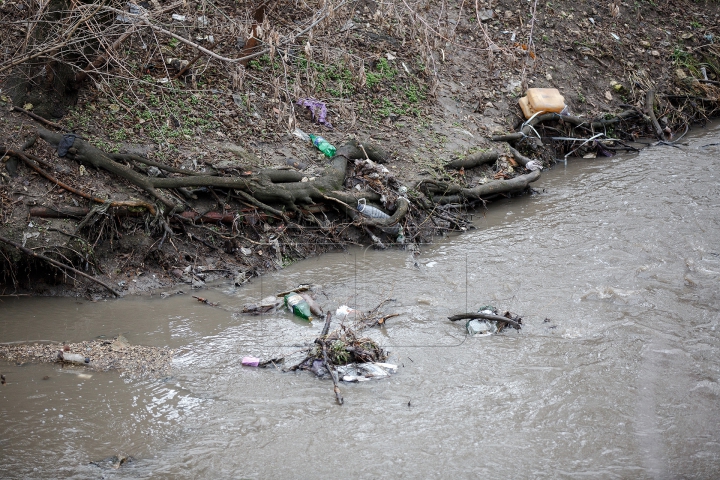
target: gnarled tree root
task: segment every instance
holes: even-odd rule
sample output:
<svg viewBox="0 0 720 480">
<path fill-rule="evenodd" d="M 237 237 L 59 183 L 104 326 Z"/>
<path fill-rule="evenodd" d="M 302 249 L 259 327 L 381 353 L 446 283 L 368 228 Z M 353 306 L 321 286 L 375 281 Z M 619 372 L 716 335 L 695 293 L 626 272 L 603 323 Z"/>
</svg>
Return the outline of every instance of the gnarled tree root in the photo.
<svg viewBox="0 0 720 480">
<path fill-rule="evenodd" d="M 521 191 L 527 188 L 529 184 L 539 179 L 541 174 L 539 170 L 527 174 L 518 176 L 509 180 L 496 180 L 470 188 L 465 188 L 455 184 L 430 180 L 426 180 L 421 182 L 417 185 L 417 189 L 424 193 L 437 204 L 462 203 L 472 200 L 482 200 L 483 198 L 498 194 L 503 194 Z"/>
<path fill-rule="evenodd" d="M 147 209 L 150 214 L 155 215 L 155 206 L 147 202 L 133 200 L 123 201 L 114 201 L 95 197 L 79 190 L 60 181 L 40 168 L 31 158 L 36 158 L 30 154 L 17 152 L 0 147 L 0 152 L 4 152 L 6 155 L 15 157 L 22 160 L 32 169 L 51 182 L 68 191 L 82 197 L 97 203 L 110 203 L 109 207 L 143 208 Z"/>
<path fill-rule="evenodd" d="M 451 161 L 446 164 L 445 167 L 459 170 L 460 168 L 469 169 L 488 163 L 495 162 L 498 158 L 498 153 L 494 151 L 488 152 L 479 152 L 468 155 L 464 158 Z"/>
<path fill-rule="evenodd" d="M 496 135 L 491 137 L 492 141 L 513 143 L 527 137 L 531 137 L 535 136 L 533 127 L 541 123 L 552 121 L 562 121 L 577 127 L 585 127 L 592 131 L 602 129 L 626 119 L 642 116 L 641 113 L 634 109 L 630 109 L 622 112 L 616 115 L 611 118 L 589 121 L 573 116 L 554 113 L 547 113 L 536 116 L 524 123 L 520 131 L 514 133 L 502 135 Z"/>
<path fill-rule="evenodd" d="M 335 156 L 325 170 L 324 174 L 309 182 L 301 182 L 303 175 L 291 170 L 264 170 L 245 177 L 220 177 L 207 175 L 164 178 L 145 176 L 118 162 L 110 155 L 77 138 L 68 154 L 76 160 L 107 171 L 125 179 L 157 199 L 171 210 L 179 210 L 183 207 L 173 202 L 157 190 L 186 187 L 213 187 L 242 190 L 251 194 L 255 199 L 266 204 L 281 204 L 295 211 L 298 204 L 308 204 L 324 199 L 324 192 L 342 190 L 348 159 L 366 158 L 367 145 L 363 151 L 357 144 L 349 143 L 339 148 Z M 40 128 L 38 134 L 51 145 L 58 145 L 63 136 Z"/>
</svg>

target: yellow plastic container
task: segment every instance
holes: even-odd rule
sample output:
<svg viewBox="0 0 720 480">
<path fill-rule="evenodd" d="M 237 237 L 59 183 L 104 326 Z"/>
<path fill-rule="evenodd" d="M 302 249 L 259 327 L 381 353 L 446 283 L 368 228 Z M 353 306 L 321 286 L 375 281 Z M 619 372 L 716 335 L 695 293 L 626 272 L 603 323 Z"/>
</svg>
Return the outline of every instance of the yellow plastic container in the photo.
<svg viewBox="0 0 720 480">
<path fill-rule="evenodd" d="M 549 112 L 560 113 L 565 107 L 564 97 L 560 94 L 558 90 L 553 88 L 529 88 L 526 93 L 526 97 L 522 97 L 519 102 L 521 108 L 526 118 L 530 118 L 537 113 L 545 113 Z"/>
<path fill-rule="evenodd" d="M 529 104 L 528 100 L 526 96 L 520 98 L 519 103 L 521 109 L 526 119 L 527 119 L 531 118 L 534 113 L 531 108 Z"/>
</svg>

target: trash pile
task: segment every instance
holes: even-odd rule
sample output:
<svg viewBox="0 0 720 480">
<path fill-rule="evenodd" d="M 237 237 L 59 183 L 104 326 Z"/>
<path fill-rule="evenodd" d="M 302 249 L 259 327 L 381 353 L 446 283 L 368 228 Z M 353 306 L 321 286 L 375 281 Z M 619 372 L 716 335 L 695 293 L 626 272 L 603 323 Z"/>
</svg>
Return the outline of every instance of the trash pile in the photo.
<svg viewBox="0 0 720 480">
<path fill-rule="evenodd" d="M 385 377 L 397 372 L 397 365 L 384 362 L 389 355 L 376 341 L 361 335 L 362 331 L 372 327 L 384 325 L 387 319 L 398 314 L 383 315 L 379 310 L 389 301 L 384 301 L 371 311 L 363 313 L 343 305 L 336 310 L 335 314 L 341 322 L 337 328 L 331 331 L 332 311 L 326 314 L 325 323 L 321 333 L 313 342 L 299 352 L 293 352 L 293 357 L 302 359 L 289 366 L 285 366 L 282 371 L 294 371 L 303 370 L 311 372 L 321 378 L 330 377 L 333 381 L 336 398 L 339 405 L 344 403 L 339 387 L 339 382 L 362 382 Z M 306 284 L 290 291 L 280 293 L 262 300 L 259 305 L 251 304 L 244 306 L 244 313 L 265 313 L 279 308 L 282 304 L 295 315 L 312 322 L 312 312 L 321 311 L 310 294 L 301 292 L 309 291 L 312 287 Z M 265 360 L 250 356 L 242 358 L 242 365 L 252 367 L 264 367 L 286 365 L 286 356 Z M 351 324 L 345 323 L 352 318 Z"/>
<path fill-rule="evenodd" d="M 275 367 L 287 372 L 302 370 L 311 372 L 319 377 L 332 379 L 337 402 L 342 405 L 344 401 L 339 388 L 339 382 L 363 382 L 387 377 L 397 372 L 397 365 L 386 363 L 389 354 L 374 340 L 361 334 L 366 329 L 385 325 L 386 321 L 399 314 L 383 314 L 380 309 L 393 300 L 385 300 L 366 314 L 342 304 L 333 314 L 340 323 L 338 327 L 330 331 L 333 312 L 327 312 L 322 332 L 313 342 L 300 350 L 284 356 L 267 360 L 249 356 L 242 358 L 242 365 L 250 367 Z M 276 310 L 283 305 L 296 316 L 312 322 L 313 316 L 322 314 L 322 310 L 316 303 L 310 292 L 318 290 L 316 286 L 302 285 L 294 289 L 265 298 L 258 304 L 247 304 L 242 311 L 246 313 L 265 313 Z M 495 306 L 486 305 L 480 307 L 477 312 L 463 313 L 448 317 L 452 321 L 466 320 L 465 327 L 468 335 L 481 337 L 495 335 L 510 327 L 520 330 L 522 326 L 522 317 L 507 311 L 500 312 Z M 287 365 L 289 357 L 293 358 L 292 365 Z"/>
</svg>

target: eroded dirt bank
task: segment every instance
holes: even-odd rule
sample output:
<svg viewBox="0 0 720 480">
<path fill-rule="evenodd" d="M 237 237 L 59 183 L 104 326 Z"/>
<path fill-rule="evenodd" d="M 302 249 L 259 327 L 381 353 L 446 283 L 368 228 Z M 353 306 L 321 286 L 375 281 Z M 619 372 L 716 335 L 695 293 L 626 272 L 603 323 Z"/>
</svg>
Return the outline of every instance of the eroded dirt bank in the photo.
<svg viewBox="0 0 720 480">
<path fill-rule="evenodd" d="M 688 128 L 700 127 L 720 106 L 719 3 L 678 1 L 594 4 L 564 1 L 547 4 L 500 1 L 469 5 L 435 1 L 407 2 L 370 1 L 321 3 L 283 10 L 270 1 L 259 29 L 251 3 L 221 4 L 210 13 L 199 4 L 148 4 L 146 19 L 176 36 L 137 30 L 79 85 L 75 104 L 48 109 L 13 89 L 12 76 L 2 77 L 0 102 L 6 113 L 0 121 L 3 161 L 0 188 L 0 237 L 103 282 L 109 289 L 6 243 L 0 246 L 2 294 L 87 295 L 131 294 L 186 284 L 201 288 L 206 280 L 225 275 L 238 283 L 306 257 L 357 243 L 396 248 L 415 248 L 439 233 L 466 228 L 464 214 L 499 196 L 528 193 L 528 184 L 540 174 L 525 168 L 529 157 L 548 167 L 567 154 L 592 157 L 640 147 L 639 142 L 677 142 Z M 30 144 L 40 128 L 79 135 L 78 145 L 95 147 L 138 177 L 170 179 L 206 174 L 247 183 L 174 188 L 157 194 L 74 153 L 60 159 L 48 133 Z M 525 127 L 516 101 L 530 87 L 558 87 L 568 107 L 567 115 Z M 353 138 L 381 153 L 345 149 L 341 183 L 317 189 L 337 165 L 292 132 L 296 129 L 321 135 L 338 148 Z M 361 197 L 400 221 L 389 226 L 357 214 L 355 202 Z M 24 22 L 33 11 L 21 2 L 5 2 L 0 8 L 5 22 Z M 8 75 L 21 52 L 14 47 L 2 58 L 1 75 Z M 3 46 L 15 45 L 23 32 L 8 28 L 2 35 Z M 119 40 L 130 28 L 116 20 L 107 37 Z M 318 99 L 328 111 L 310 112 L 301 99 Z M 243 66 L 218 59 L 258 53 Z M 43 114 L 53 124 L 41 123 L 15 107 Z M 498 156 L 476 166 L 464 162 L 493 153 Z M 507 141 L 492 142 L 493 135 L 523 132 Z M 514 181 L 518 185 L 498 192 L 494 188 Z M 594 139 L 586 143 L 561 138 Z"/>
</svg>

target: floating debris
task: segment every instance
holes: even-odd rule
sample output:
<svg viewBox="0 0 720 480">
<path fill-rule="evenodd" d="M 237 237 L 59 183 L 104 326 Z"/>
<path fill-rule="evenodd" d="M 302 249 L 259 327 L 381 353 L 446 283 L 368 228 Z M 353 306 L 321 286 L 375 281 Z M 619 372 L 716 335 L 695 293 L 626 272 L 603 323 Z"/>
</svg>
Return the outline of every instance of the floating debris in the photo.
<svg viewBox="0 0 720 480">
<path fill-rule="evenodd" d="M 478 312 L 464 313 L 448 317 L 450 321 L 467 320 L 466 329 L 469 335 L 480 336 L 489 336 L 503 331 L 506 327 L 510 326 L 520 331 L 522 325 L 522 318 L 507 311 L 501 314 L 494 306 L 484 306 L 479 308 Z"/>
<path fill-rule="evenodd" d="M 361 382 L 376 378 L 384 378 L 397 371 L 397 365 L 384 363 L 389 354 L 374 340 L 360 335 L 363 330 L 377 326 L 384 326 L 387 319 L 397 316 L 397 314 L 384 315 L 379 311 L 385 304 L 394 300 L 385 300 L 372 310 L 364 314 L 345 305 L 338 308 L 337 312 L 342 321 L 348 319 L 348 313 L 353 313 L 354 321 L 352 325 L 341 324 L 334 331 L 330 331 L 332 313 L 328 311 L 322 331 L 312 344 L 290 355 L 294 356 L 299 353 L 302 360 L 282 370 L 287 371 L 307 370 L 322 378 L 329 375 L 332 379 L 337 402 L 341 406 L 344 402 L 338 383 L 342 381 L 349 382 Z M 253 365 L 258 360 L 257 366 L 264 367 L 275 366 L 285 363 L 285 356 L 262 361 L 253 357 L 244 357 L 242 365 Z"/>
</svg>

